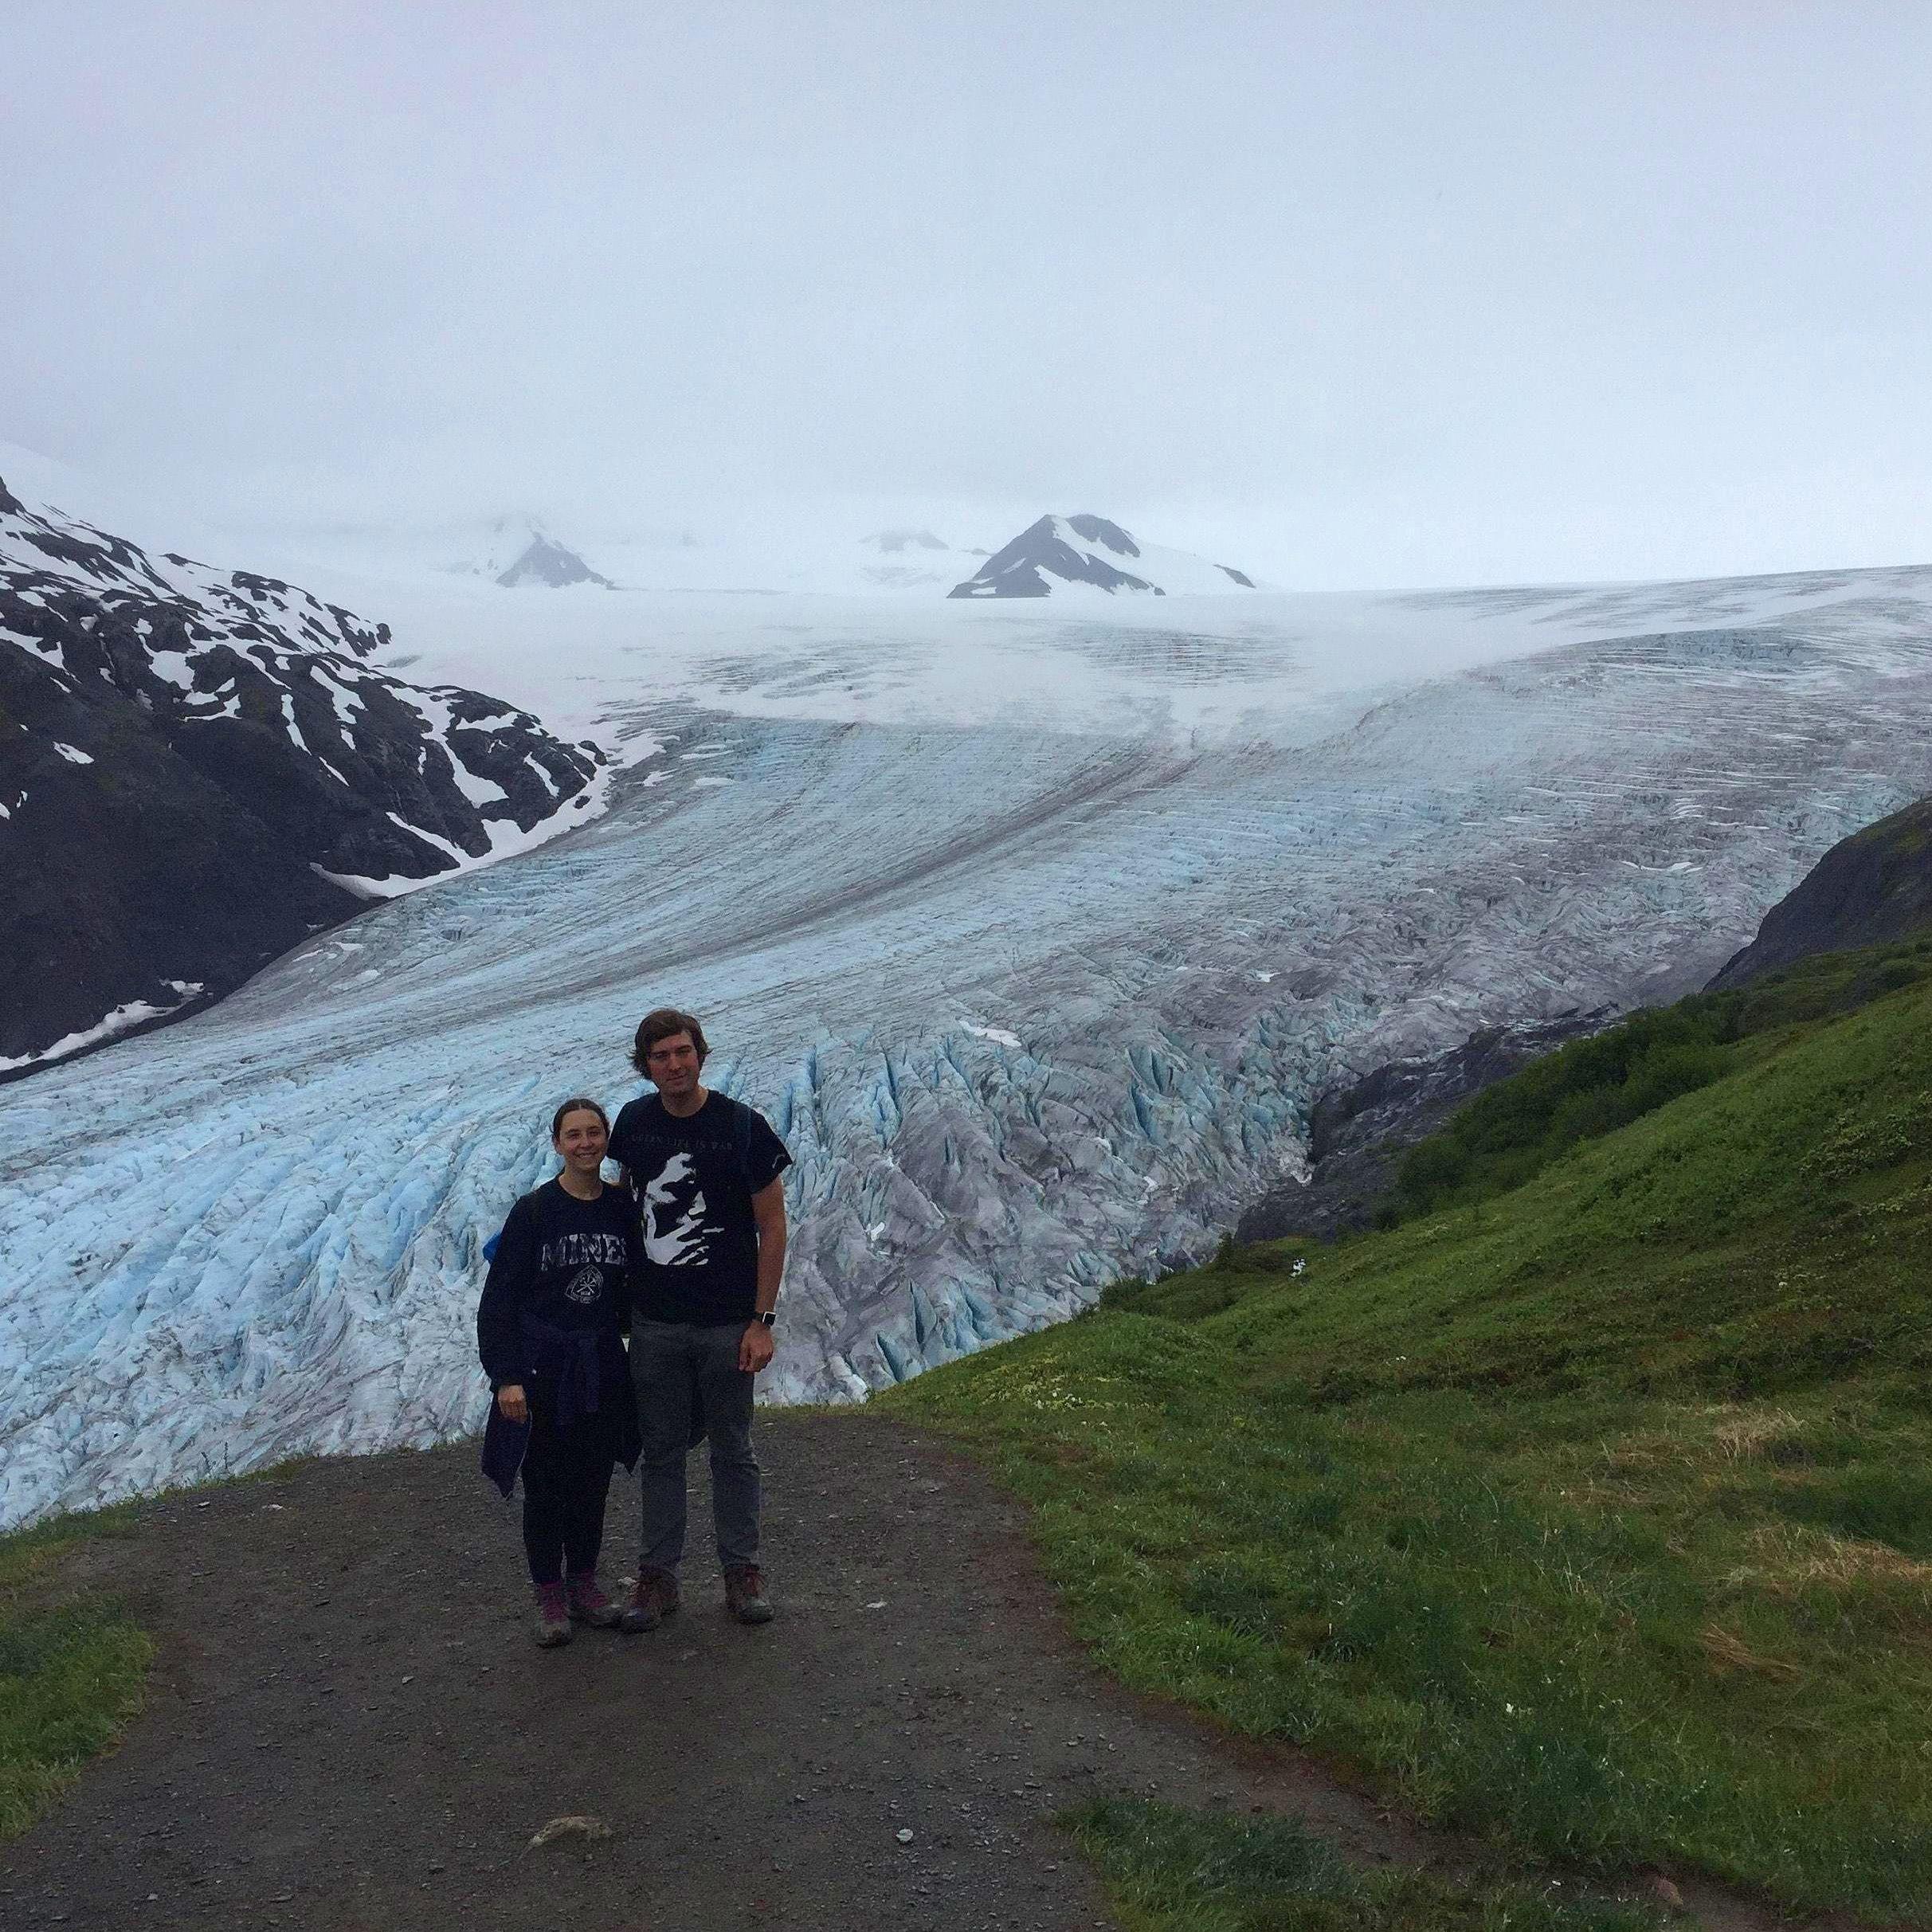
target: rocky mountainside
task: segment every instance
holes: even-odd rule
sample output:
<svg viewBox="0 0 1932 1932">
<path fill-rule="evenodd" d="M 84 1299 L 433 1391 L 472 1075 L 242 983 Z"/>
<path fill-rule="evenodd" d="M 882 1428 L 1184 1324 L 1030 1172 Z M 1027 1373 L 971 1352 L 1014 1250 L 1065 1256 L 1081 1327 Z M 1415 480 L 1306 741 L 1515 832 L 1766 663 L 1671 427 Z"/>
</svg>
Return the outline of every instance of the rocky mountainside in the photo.
<svg viewBox="0 0 1932 1932">
<path fill-rule="evenodd" d="M 530 844 L 590 814 L 603 794 L 602 754 L 557 740 L 530 715 L 470 690 L 411 686 L 366 662 L 389 633 L 280 580 L 159 555 L 57 513 L 31 511 L 0 484 L 0 1072 L 53 1056 L 237 985 L 268 958 L 368 903 Z"/>
<path fill-rule="evenodd" d="M 1330 1238 L 1367 1229 L 1406 1150 L 1444 1125 L 1468 1099 L 1568 1041 L 1600 1029 L 1612 1016 L 1606 1009 L 1542 1021 L 1477 1029 L 1464 1044 L 1439 1054 L 1388 1063 L 1365 1076 L 1322 1092 L 1310 1111 L 1306 1173 L 1273 1186 L 1244 1213 L 1236 1225 L 1236 1239 L 1245 1244 L 1299 1235 Z"/>
<path fill-rule="evenodd" d="M 1044 515 L 989 558 L 978 571 L 950 590 L 952 598 L 1043 598 L 1076 586 L 1113 594 L 1127 592 L 1162 596 L 1172 594 L 1217 594 L 1257 587 L 1244 573 L 1181 551 L 1143 545 L 1119 526 L 1095 515 Z"/>
<path fill-rule="evenodd" d="M 1710 982 L 1712 991 L 1736 986 L 1810 955 L 1898 940 L 1932 927 L 1932 799 L 1923 799 L 1871 825 L 1834 845 L 1792 891 L 1767 912 L 1755 939 L 1733 957 Z"/>
</svg>

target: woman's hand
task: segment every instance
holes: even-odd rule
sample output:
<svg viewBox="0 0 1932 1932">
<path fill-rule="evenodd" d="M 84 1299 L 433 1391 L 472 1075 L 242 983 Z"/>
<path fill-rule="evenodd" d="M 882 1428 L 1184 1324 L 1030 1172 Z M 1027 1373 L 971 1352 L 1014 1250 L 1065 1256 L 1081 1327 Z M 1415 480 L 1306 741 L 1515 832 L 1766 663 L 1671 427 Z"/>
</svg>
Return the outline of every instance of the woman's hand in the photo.
<svg viewBox="0 0 1932 1932">
<path fill-rule="evenodd" d="M 519 1384 L 504 1384 L 499 1388 L 496 1397 L 497 1407 L 506 1421 L 513 1424 L 524 1424 L 529 1420 L 529 1410 L 524 1388 Z"/>
</svg>

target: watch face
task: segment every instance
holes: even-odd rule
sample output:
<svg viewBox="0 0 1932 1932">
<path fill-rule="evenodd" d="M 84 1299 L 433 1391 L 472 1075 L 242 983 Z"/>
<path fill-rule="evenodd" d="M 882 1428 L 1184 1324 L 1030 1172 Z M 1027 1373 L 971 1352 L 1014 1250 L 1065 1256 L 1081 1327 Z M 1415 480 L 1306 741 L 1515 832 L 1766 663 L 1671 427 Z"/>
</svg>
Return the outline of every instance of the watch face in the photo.
<svg viewBox="0 0 1932 1932">
<path fill-rule="evenodd" d="M 757 1317 L 762 1325 L 768 1330 L 773 1329 L 775 1326 L 775 1313 L 764 1313 Z"/>
</svg>

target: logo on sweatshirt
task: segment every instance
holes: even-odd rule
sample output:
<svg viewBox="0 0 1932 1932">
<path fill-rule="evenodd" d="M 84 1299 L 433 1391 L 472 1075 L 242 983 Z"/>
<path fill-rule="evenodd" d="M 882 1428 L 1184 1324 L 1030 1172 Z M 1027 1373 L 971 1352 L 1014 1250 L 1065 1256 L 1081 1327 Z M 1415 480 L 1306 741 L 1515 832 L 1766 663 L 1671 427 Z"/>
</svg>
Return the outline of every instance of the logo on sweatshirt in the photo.
<svg viewBox="0 0 1932 1932">
<path fill-rule="evenodd" d="M 564 1289 L 565 1299 L 580 1305 L 587 1305 L 598 1300 L 601 1293 L 602 1281 L 602 1269 L 594 1266 L 586 1266 L 579 1271 Z"/>
<path fill-rule="evenodd" d="M 546 1272 L 591 1264 L 601 1264 L 614 1269 L 623 1269 L 629 1260 L 625 1236 L 610 1232 L 570 1232 L 541 1244 L 539 1259 L 539 1272 Z"/>
</svg>

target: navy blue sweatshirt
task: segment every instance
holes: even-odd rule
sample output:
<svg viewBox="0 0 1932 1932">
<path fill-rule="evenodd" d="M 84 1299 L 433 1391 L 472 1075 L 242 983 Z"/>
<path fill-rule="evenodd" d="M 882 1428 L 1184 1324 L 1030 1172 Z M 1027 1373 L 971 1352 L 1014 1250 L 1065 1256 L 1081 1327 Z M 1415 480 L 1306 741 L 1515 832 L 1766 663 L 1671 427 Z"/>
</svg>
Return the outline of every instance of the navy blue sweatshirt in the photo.
<svg viewBox="0 0 1932 1932">
<path fill-rule="evenodd" d="M 621 1336 L 629 1330 L 632 1279 L 641 1259 L 641 1241 L 637 1208 L 625 1190 L 606 1185 L 596 1201 L 578 1201 L 554 1180 L 521 1197 L 511 1210 L 491 1264 L 477 1311 L 478 1353 L 493 1391 L 505 1383 L 529 1383 L 535 1371 L 531 1334 L 551 1330 L 569 1336 L 594 1333 L 606 1342 L 609 1358 L 621 1366 Z"/>
</svg>

